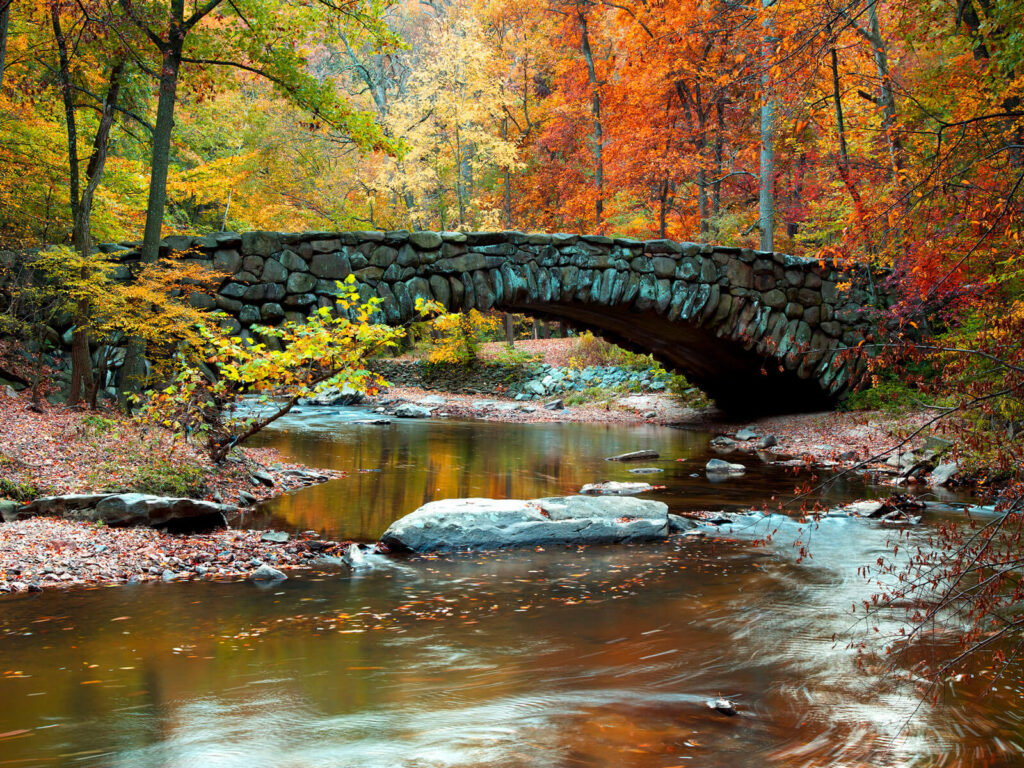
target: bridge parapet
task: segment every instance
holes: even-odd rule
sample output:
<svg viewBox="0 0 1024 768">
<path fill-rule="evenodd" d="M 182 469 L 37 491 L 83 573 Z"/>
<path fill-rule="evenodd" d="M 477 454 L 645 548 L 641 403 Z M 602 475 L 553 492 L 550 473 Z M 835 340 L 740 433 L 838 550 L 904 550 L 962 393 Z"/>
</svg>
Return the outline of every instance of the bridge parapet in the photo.
<svg viewBox="0 0 1024 768">
<path fill-rule="evenodd" d="M 225 310 L 233 330 L 247 335 L 251 326 L 299 318 L 318 307 L 335 307 L 336 281 L 354 274 L 362 297 L 378 296 L 382 301 L 379 320 L 396 323 L 412 318 L 417 297 L 437 300 L 453 311 L 499 309 L 566 321 L 589 329 L 629 348 L 652 353 L 671 368 L 681 371 L 728 409 L 749 411 L 802 410 L 828 406 L 848 385 L 862 364 L 844 351 L 871 337 L 875 326 L 867 302 L 863 267 L 845 268 L 793 256 L 741 248 L 664 240 L 636 240 L 585 235 L 508 232 L 396 232 L 220 233 L 204 237 L 169 237 L 162 242 L 165 253 L 208 263 L 230 274 L 214 297 L 196 294 L 190 298 L 197 306 Z M 137 243 L 100 246 L 128 263 L 138 259 Z"/>
</svg>

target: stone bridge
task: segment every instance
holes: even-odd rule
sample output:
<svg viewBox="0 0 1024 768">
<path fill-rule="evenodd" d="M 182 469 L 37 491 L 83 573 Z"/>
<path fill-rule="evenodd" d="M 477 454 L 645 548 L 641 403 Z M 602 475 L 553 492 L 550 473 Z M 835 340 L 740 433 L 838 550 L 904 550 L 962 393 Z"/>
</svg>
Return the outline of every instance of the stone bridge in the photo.
<svg viewBox="0 0 1024 768">
<path fill-rule="evenodd" d="M 164 251 L 211 264 L 231 274 L 214 297 L 194 293 L 193 304 L 227 311 L 236 330 L 298 318 L 315 307 L 334 306 L 335 281 L 355 274 L 362 298 L 381 297 L 380 320 L 395 324 L 412 318 L 416 297 L 434 298 L 453 311 L 494 309 L 562 321 L 606 338 L 626 348 L 652 354 L 668 368 L 680 372 L 728 410 L 750 412 L 807 410 L 830 407 L 859 371 L 863 362 L 847 350 L 870 338 L 874 328 L 865 291 L 857 285 L 866 272 L 860 266 L 849 272 L 809 259 L 737 248 L 659 240 L 641 241 L 600 236 L 509 232 L 402 232 L 224 233 L 198 238 L 177 236 L 164 239 Z M 129 263 L 138 258 L 137 243 L 100 246 Z"/>
</svg>

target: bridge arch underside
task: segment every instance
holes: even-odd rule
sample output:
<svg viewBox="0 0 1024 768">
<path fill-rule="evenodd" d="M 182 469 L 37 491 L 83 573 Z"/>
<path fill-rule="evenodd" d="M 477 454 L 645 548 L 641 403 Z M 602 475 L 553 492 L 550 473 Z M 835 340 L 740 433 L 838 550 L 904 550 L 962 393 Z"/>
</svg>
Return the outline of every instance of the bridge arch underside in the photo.
<svg viewBox="0 0 1024 768">
<path fill-rule="evenodd" d="M 630 351 L 651 355 L 670 371 L 680 373 L 714 400 L 717 406 L 734 415 L 764 415 L 829 409 L 834 406 L 840 390 L 829 391 L 815 378 L 803 378 L 786 366 L 786 360 L 758 352 L 757 338 L 748 337 L 743 342 L 715 334 L 715 330 L 690 323 L 668 322 L 654 310 L 634 311 L 630 308 L 596 307 L 580 304 L 509 303 L 494 305 L 500 311 L 524 314 L 546 320 L 561 321 L 578 330 L 587 330 Z M 791 361 L 805 362 L 810 351 L 800 349 L 790 356 Z"/>
</svg>

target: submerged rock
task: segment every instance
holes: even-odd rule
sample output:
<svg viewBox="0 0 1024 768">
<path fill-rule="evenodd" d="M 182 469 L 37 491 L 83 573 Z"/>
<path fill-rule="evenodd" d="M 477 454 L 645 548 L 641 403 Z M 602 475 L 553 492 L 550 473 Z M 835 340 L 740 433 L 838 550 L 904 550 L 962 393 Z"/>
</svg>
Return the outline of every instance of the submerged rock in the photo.
<svg viewBox="0 0 1024 768">
<path fill-rule="evenodd" d="M 353 570 L 373 568 L 374 562 L 366 554 L 373 554 L 372 549 L 362 546 L 357 543 L 353 543 L 346 548 L 341 557 L 342 562 Z"/>
<path fill-rule="evenodd" d="M 670 533 L 685 533 L 698 529 L 698 524 L 692 520 L 669 512 L 668 516 Z"/>
<path fill-rule="evenodd" d="M 733 716 L 737 715 L 737 711 L 733 702 L 724 698 L 720 697 L 714 700 L 710 700 L 706 702 L 707 706 L 711 709 L 728 716 Z"/>
<path fill-rule="evenodd" d="M 580 491 L 582 494 L 595 495 L 630 495 L 647 492 L 653 490 L 653 486 L 647 483 L 639 482 L 612 482 L 595 483 L 584 485 Z"/>
<path fill-rule="evenodd" d="M 654 459 L 659 458 L 659 454 L 655 451 L 651 450 L 640 450 L 626 453 L 615 456 L 606 458 L 607 461 L 632 461 L 648 459 Z"/>
<path fill-rule="evenodd" d="M 392 551 L 424 552 L 454 550 L 471 550 L 561 544 L 591 544 L 663 539 L 669 532 L 668 509 L 664 503 L 627 497 L 596 497 L 579 495 L 528 500 L 501 500 L 482 498 L 451 499 L 429 503 L 393 523 L 381 537 L 381 542 Z"/>
<path fill-rule="evenodd" d="M 634 474 L 653 474 L 665 472 L 662 468 L 652 467 L 643 467 L 641 468 L 635 468 L 628 470 L 629 473 Z"/>
</svg>

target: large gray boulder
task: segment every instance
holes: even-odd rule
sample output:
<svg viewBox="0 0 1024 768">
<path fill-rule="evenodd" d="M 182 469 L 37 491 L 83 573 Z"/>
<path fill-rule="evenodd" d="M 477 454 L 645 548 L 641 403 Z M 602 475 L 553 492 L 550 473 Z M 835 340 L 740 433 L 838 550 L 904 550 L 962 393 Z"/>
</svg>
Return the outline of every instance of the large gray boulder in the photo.
<svg viewBox="0 0 1024 768">
<path fill-rule="evenodd" d="M 960 470 L 958 462 L 949 462 L 943 463 L 936 467 L 929 477 L 929 484 L 933 486 L 945 486 L 955 480 Z"/>
<path fill-rule="evenodd" d="M 591 544 L 663 539 L 669 532 L 668 507 L 661 502 L 624 497 L 567 496 L 527 500 L 501 500 L 482 498 L 451 499 L 429 503 L 393 523 L 380 539 L 393 551 L 421 552 L 455 550 L 474 550 L 566 544 Z"/>
<path fill-rule="evenodd" d="M 227 526 L 226 516 L 238 512 L 237 507 L 208 501 L 176 497 L 166 497 L 135 493 L 116 494 L 78 494 L 62 496 L 43 497 L 19 508 L 16 516 L 18 520 L 40 515 L 103 523 L 113 527 L 146 526 L 181 532 L 213 529 Z"/>
</svg>

